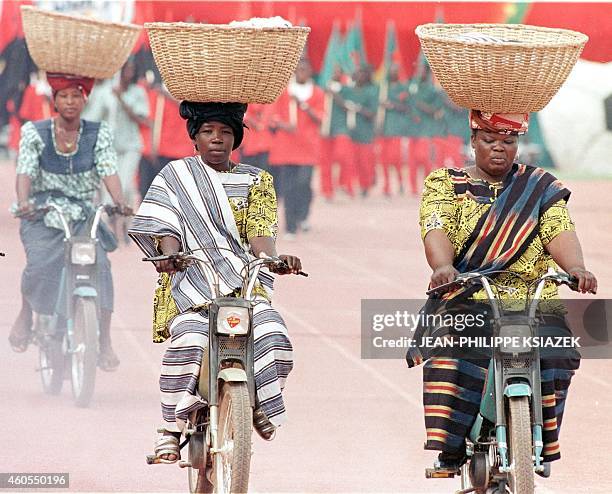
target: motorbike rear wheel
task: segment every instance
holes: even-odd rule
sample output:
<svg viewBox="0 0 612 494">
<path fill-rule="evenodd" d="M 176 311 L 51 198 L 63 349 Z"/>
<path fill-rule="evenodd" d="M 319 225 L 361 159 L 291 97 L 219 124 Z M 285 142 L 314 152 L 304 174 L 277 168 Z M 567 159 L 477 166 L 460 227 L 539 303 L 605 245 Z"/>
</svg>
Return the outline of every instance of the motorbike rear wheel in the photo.
<svg viewBox="0 0 612 494">
<path fill-rule="evenodd" d="M 515 466 L 509 476 L 509 487 L 514 494 L 533 494 L 534 490 L 534 470 L 532 456 L 532 438 L 530 409 L 528 397 L 523 396 L 510 398 L 509 403 L 508 417 L 509 435 L 509 456 L 510 464 Z"/>
<path fill-rule="evenodd" d="M 225 382 L 222 387 L 219 405 L 219 426 L 218 430 L 219 446 L 223 452 L 219 454 L 214 454 L 212 463 L 213 469 L 214 492 L 225 493 L 246 493 L 248 489 L 251 455 L 253 412 L 250 401 L 248 387 L 246 382 Z M 219 479 L 218 472 L 222 472 Z"/>
<path fill-rule="evenodd" d="M 42 383 L 44 392 L 51 395 L 56 395 L 60 393 L 62 388 L 63 382 L 65 361 L 62 349 L 62 341 L 57 338 L 53 335 L 46 335 L 46 328 L 38 327 L 37 332 L 44 334 L 39 340 L 39 361 Z"/>
<path fill-rule="evenodd" d="M 71 346 L 72 346 L 71 363 L 72 390 L 76 406 L 81 407 L 89 406 L 94 391 L 96 374 L 98 350 L 98 321 L 96 304 L 94 300 L 89 298 L 77 298 L 74 307 L 74 325 Z"/>
</svg>

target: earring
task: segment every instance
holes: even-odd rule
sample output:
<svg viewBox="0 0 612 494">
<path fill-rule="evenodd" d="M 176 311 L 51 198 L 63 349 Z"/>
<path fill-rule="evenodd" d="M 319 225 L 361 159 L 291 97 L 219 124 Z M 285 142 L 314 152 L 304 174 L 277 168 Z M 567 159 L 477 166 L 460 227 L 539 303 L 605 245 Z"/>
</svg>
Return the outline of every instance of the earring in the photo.
<svg viewBox="0 0 612 494">
<path fill-rule="evenodd" d="M 199 151 L 198 146 L 197 144 L 194 144 L 194 147 L 195 151 Z"/>
</svg>

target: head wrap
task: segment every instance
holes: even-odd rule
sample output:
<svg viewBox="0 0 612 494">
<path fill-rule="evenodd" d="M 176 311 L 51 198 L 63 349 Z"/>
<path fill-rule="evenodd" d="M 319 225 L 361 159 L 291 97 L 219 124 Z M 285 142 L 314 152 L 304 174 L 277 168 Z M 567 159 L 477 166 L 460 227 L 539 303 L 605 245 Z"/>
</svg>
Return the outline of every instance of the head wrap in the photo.
<svg viewBox="0 0 612 494">
<path fill-rule="evenodd" d="M 503 134 L 508 134 L 521 135 L 526 133 L 528 129 L 529 113 L 519 113 L 515 114 L 505 113 L 494 113 L 471 109 L 469 117 L 470 125 L 471 129 L 481 130 Z"/>
<path fill-rule="evenodd" d="M 182 101 L 180 105 L 179 112 L 181 117 L 186 120 L 188 134 L 193 141 L 203 123 L 213 121 L 224 123 L 233 129 L 234 139 L 233 149 L 237 149 L 240 145 L 243 139 L 245 125 L 243 121 L 245 112 L 247 108 L 247 104 L 241 103 L 219 103 L 215 102 L 207 103 Z"/>
<path fill-rule="evenodd" d="M 54 99 L 58 91 L 72 87 L 76 88 L 81 91 L 85 99 L 88 97 L 93 87 L 95 80 L 91 78 L 73 75 L 61 73 L 47 73 L 47 79 L 52 91 L 53 97 Z"/>
</svg>

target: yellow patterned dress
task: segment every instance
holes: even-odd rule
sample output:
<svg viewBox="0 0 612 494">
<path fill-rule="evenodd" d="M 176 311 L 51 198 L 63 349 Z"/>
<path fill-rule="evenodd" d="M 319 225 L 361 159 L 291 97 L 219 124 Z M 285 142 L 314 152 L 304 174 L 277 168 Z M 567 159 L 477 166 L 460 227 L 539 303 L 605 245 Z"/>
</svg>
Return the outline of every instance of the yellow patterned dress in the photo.
<svg viewBox="0 0 612 494">
<path fill-rule="evenodd" d="M 277 201 L 272 176 L 267 172 L 252 166 L 244 164 L 239 164 L 229 172 L 219 172 L 219 177 L 227 194 L 241 240 L 247 246 L 253 237 L 277 237 Z M 161 273 L 158 280 L 158 286 L 155 291 L 153 322 L 153 341 L 159 343 L 163 342 L 170 336 L 168 329 L 172 320 L 179 312 L 172 296 L 171 289 L 170 276 L 165 273 Z M 253 292 L 268 298 L 265 290 L 257 284 Z"/>
<path fill-rule="evenodd" d="M 455 178 L 449 173 L 449 169 L 444 168 L 435 171 L 426 177 L 420 210 L 420 223 L 422 239 L 432 230 L 440 229 L 445 232 L 455 249 L 456 256 L 460 253 L 482 215 L 486 213 L 494 202 L 501 187 L 502 183 L 490 184 L 482 180 L 472 178 L 465 172 L 461 173 L 469 186 L 464 194 L 456 195 L 454 185 Z M 528 282 L 532 282 L 547 271 L 549 267 L 558 268 L 544 247 L 562 231 L 574 231 L 575 227 L 570 217 L 565 200 L 559 200 L 542 214 L 539 221 L 539 233 L 531 242 L 523 254 L 507 269 L 518 274 Z M 525 300 L 527 288 L 514 277 L 510 275 L 498 277 L 498 283 L 512 289 L 502 293 L 502 297 Z M 554 284 L 548 283 L 543 293 L 543 299 L 556 298 L 558 289 Z M 473 188 L 489 195 L 489 203 L 476 200 L 471 190 Z M 487 299 L 483 289 L 472 296 L 476 299 Z"/>
<path fill-rule="evenodd" d="M 423 363 L 423 397 L 426 433 L 426 449 L 456 453 L 464 450 L 465 440 L 478 413 L 487 375 L 488 361 L 432 356 Z M 469 252 L 468 243 L 479 237 L 477 231 L 485 223 L 480 221 L 500 197 L 503 183 L 492 184 L 470 177 L 464 170 L 438 169 L 426 178 L 420 211 L 421 234 L 423 238 L 432 230 L 444 230 L 455 250 L 455 263 L 460 263 L 465 252 Z M 535 228 L 525 244 L 504 267 L 531 282 L 556 265 L 544 247 L 561 232 L 575 230 L 566 206 L 566 200 L 558 197 L 568 197 L 569 193 L 554 177 L 548 176 L 550 181 L 560 192 L 552 194 L 541 215 L 536 208 L 531 220 Z M 544 445 L 544 462 L 560 459 L 559 432 L 557 424 L 561 423 L 565 401 L 570 382 L 579 361 L 569 358 L 549 361 L 541 359 L 541 386 L 544 423 L 543 439 Z M 503 284 L 510 289 L 500 293 L 503 299 L 525 301 L 526 287 L 512 275 L 496 277 L 496 284 Z M 542 294 L 546 299 L 557 298 L 557 287 L 550 283 Z M 471 295 L 478 300 L 486 299 L 485 291 L 479 290 Z M 495 217 L 497 222 L 510 222 L 507 214 Z M 511 208 L 514 204 L 505 195 L 504 202 Z M 543 176 L 543 169 L 529 171 Z M 518 171 L 526 170 L 519 165 Z M 520 230 L 521 222 L 515 223 Z"/>
</svg>

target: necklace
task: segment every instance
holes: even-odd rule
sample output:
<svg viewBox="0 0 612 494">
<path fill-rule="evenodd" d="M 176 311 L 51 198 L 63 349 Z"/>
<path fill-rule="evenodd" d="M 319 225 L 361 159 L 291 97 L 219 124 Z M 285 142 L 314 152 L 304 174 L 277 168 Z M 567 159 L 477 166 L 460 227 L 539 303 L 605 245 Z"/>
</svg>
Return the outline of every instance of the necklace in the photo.
<svg viewBox="0 0 612 494">
<path fill-rule="evenodd" d="M 78 141 L 80 136 L 79 129 L 68 131 L 59 125 L 55 122 L 54 128 L 56 129 L 56 134 L 59 139 L 67 151 L 70 152 L 74 149 Z M 74 138 L 70 138 L 69 134 L 74 134 Z"/>
</svg>

